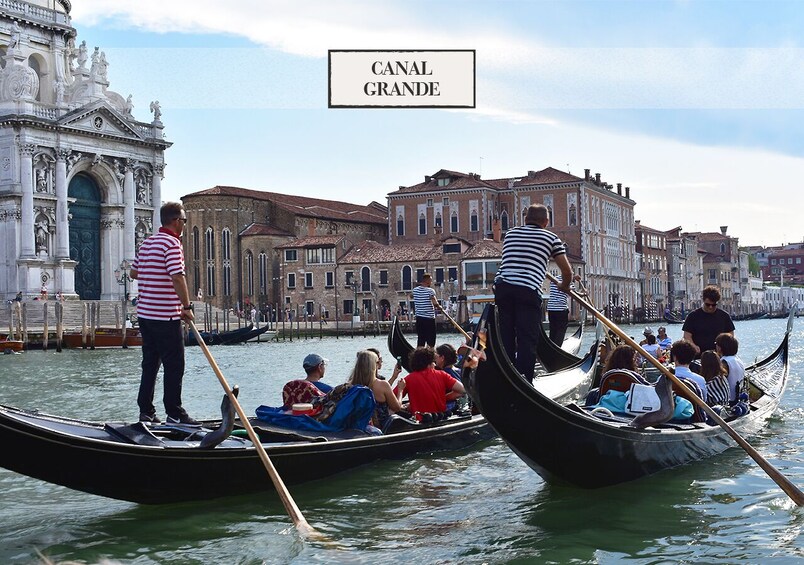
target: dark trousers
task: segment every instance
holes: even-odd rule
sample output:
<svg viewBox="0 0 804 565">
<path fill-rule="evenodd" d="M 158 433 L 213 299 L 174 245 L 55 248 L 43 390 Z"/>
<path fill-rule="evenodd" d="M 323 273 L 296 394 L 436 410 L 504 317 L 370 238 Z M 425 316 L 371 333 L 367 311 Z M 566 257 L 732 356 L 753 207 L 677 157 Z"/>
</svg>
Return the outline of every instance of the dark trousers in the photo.
<svg viewBox="0 0 804 565">
<path fill-rule="evenodd" d="M 180 320 L 164 321 L 139 318 L 140 332 L 142 336 L 142 352 L 143 356 L 141 381 L 138 396 L 138 404 L 141 413 L 151 415 L 156 412 L 153 402 L 158 371 L 161 363 L 164 370 L 164 406 L 168 416 L 178 418 L 185 413 L 182 407 L 182 382 L 185 365 L 184 352 L 184 343 Z"/>
<path fill-rule="evenodd" d="M 435 348 L 436 334 L 436 326 L 435 319 L 417 316 L 416 319 L 417 343 L 417 347 L 428 345 Z"/>
<path fill-rule="evenodd" d="M 541 323 L 541 298 L 539 292 L 521 286 L 508 284 L 502 281 L 495 283 L 495 302 L 497 306 L 498 319 L 503 345 L 508 356 L 518 371 L 527 379 L 532 382 L 537 355 L 536 348 L 538 337 L 537 324 Z"/>
<path fill-rule="evenodd" d="M 549 332 L 549 336 L 551 341 L 560 347 L 562 345 L 568 325 L 568 318 L 569 310 L 564 310 L 554 311 L 548 310 Z"/>
</svg>

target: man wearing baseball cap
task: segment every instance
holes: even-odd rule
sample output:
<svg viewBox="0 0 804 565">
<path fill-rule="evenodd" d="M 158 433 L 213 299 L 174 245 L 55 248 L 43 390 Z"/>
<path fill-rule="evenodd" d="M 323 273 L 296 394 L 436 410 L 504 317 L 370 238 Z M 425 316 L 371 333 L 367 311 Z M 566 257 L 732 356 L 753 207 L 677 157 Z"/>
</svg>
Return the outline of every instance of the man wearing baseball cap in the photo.
<svg viewBox="0 0 804 565">
<path fill-rule="evenodd" d="M 306 380 L 313 383 L 318 389 L 325 393 L 327 393 L 331 391 L 333 387 L 320 381 L 324 376 L 328 360 L 315 353 L 311 353 L 306 356 L 303 361 L 303 367 L 307 375 Z"/>
</svg>

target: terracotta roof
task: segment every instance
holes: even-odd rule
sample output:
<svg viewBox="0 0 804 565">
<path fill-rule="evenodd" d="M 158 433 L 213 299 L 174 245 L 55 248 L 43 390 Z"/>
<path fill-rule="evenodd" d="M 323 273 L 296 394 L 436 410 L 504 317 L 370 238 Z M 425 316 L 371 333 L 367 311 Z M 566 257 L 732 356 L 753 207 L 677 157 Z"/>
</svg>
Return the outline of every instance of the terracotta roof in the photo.
<svg viewBox="0 0 804 565">
<path fill-rule="evenodd" d="M 189 194 L 184 197 L 215 195 L 232 196 L 270 201 L 278 206 L 300 216 L 319 218 L 324 219 L 387 225 L 387 208 L 374 201 L 366 206 L 338 201 L 322 199 L 226 186 L 216 186 L 209 189 Z"/>
<path fill-rule="evenodd" d="M 443 169 L 431 176 L 425 182 L 406 187 L 401 187 L 396 191 L 389 194 L 398 194 L 424 192 L 452 191 L 459 189 L 491 189 L 496 191 L 509 189 L 509 183 L 516 187 L 521 187 L 565 183 L 577 183 L 583 181 L 584 179 L 556 169 L 552 167 L 547 168 L 521 177 L 515 177 L 485 180 L 474 174 L 447 170 Z M 444 186 L 438 186 L 438 178 L 451 177 L 451 182 Z"/>
<path fill-rule="evenodd" d="M 241 236 L 257 236 L 261 235 L 266 236 L 277 236 L 294 237 L 294 234 L 286 232 L 275 227 L 265 224 L 259 224 L 255 223 L 250 225 L 241 232 Z"/>
<path fill-rule="evenodd" d="M 473 245 L 464 255 L 463 259 L 475 259 L 496 258 L 500 258 L 502 254 L 502 244 L 503 243 L 488 239 L 484 239 Z"/>
<path fill-rule="evenodd" d="M 339 260 L 339 264 L 355 264 L 403 262 L 414 262 L 418 263 L 435 260 L 441 258 L 441 245 L 435 245 L 384 245 L 374 241 L 365 241 L 356 245 Z"/>
<path fill-rule="evenodd" d="M 312 236 L 304 237 L 292 240 L 281 245 L 275 246 L 276 249 L 290 248 L 327 247 L 335 246 L 342 241 L 345 237 L 344 235 L 320 235 L 318 236 Z"/>
</svg>

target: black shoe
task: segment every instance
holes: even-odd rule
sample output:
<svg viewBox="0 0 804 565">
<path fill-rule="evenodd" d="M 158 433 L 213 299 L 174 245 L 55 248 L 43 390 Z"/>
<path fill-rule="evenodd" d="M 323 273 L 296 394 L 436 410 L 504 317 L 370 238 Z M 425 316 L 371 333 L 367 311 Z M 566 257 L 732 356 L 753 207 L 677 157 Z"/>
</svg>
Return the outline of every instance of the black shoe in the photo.
<svg viewBox="0 0 804 565">
<path fill-rule="evenodd" d="M 139 417 L 139 421 L 141 422 L 157 424 L 161 423 L 161 420 L 154 414 L 148 415 L 150 414 L 140 413 Z"/>
<path fill-rule="evenodd" d="M 201 426 L 200 422 L 190 417 L 188 414 L 184 413 L 180 417 L 176 417 L 168 416 L 166 420 L 167 424 L 182 424 L 192 426 Z"/>
</svg>

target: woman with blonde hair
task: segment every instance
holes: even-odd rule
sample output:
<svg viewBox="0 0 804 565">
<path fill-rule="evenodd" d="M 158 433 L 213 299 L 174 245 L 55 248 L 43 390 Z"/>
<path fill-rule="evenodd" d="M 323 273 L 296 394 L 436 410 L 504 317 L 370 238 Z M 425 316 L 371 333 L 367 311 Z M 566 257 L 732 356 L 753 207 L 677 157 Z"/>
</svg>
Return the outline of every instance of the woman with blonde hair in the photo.
<svg viewBox="0 0 804 565">
<path fill-rule="evenodd" d="M 391 414 L 402 410 L 402 405 L 387 381 L 376 378 L 377 366 L 377 354 L 368 350 L 358 352 L 356 361 L 348 382 L 354 385 L 366 386 L 372 390 L 376 404 L 376 408 L 372 420 L 373 425 L 381 430 Z"/>
</svg>

